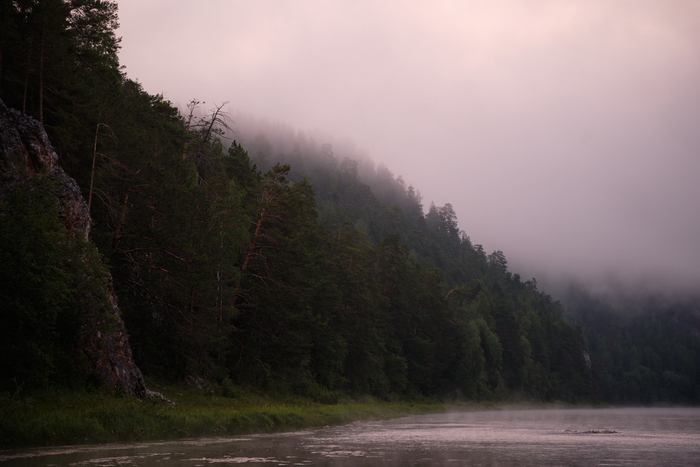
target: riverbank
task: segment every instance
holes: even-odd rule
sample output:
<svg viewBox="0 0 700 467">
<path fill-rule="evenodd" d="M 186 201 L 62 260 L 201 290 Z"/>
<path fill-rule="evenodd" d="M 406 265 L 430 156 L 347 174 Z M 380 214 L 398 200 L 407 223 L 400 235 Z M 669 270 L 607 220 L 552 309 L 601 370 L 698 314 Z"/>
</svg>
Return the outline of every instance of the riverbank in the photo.
<svg viewBox="0 0 700 467">
<path fill-rule="evenodd" d="M 0 445 L 1 449 L 38 446 L 116 442 L 129 442 L 293 430 L 311 427 L 342 424 L 357 420 L 387 419 L 416 414 L 433 413 L 448 410 L 448 405 L 438 401 L 382 401 L 367 397 L 359 400 L 341 397 L 336 403 L 325 403 L 299 396 L 255 393 L 238 388 L 222 395 L 221 388 L 201 389 L 186 385 L 152 385 L 148 386 L 157 390 L 173 404 L 164 401 L 121 397 L 98 391 L 89 392 L 54 389 L 20 395 L 0 394 Z"/>
<path fill-rule="evenodd" d="M 23 394 L 0 393 L 0 449 L 56 445 L 93 444 L 115 442 L 132 442 L 259 433 L 338 425 L 360 420 L 382 420 L 406 416 L 440 412 L 504 409 L 577 407 L 570 404 L 540 402 L 512 396 L 507 400 L 482 402 L 432 399 L 387 401 L 365 396 L 358 399 L 336 394 L 325 394 L 308 397 L 289 394 L 255 392 L 231 385 L 198 388 L 191 385 L 158 384 L 151 381 L 148 388 L 160 392 L 167 400 L 124 397 L 97 390 L 93 391 L 58 389 L 50 389 Z"/>
<path fill-rule="evenodd" d="M 0 465 L 7 467 L 126 465 L 133 467 L 252 464 L 259 465 L 414 465 L 419 458 L 421 465 L 530 465 L 544 466 L 579 465 L 696 465 L 700 450 L 697 440 L 700 433 L 700 409 L 684 407 L 668 408 L 569 408 L 547 404 L 541 409 L 528 405 L 526 410 L 507 409 L 499 404 L 496 410 L 468 410 L 394 419 L 385 422 L 354 423 L 320 429 L 304 429 L 291 432 L 193 438 L 168 441 L 111 443 L 79 446 L 75 445 L 9 450 L 0 450 Z"/>
</svg>

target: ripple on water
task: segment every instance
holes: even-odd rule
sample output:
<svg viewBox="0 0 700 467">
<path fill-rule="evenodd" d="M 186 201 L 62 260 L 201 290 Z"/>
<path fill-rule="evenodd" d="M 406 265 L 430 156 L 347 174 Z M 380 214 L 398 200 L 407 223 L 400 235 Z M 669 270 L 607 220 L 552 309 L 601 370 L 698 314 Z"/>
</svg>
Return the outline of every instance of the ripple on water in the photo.
<svg viewBox="0 0 700 467">
<path fill-rule="evenodd" d="M 166 442 L 54 448 L 0 453 L 0 467 L 24 467 L 67 466 L 112 467 L 116 466 L 143 467 L 162 466 L 195 467 L 213 464 L 276 465 L 501 465 L 505 466 L 576 465 L 588 466 L 609 465 L 681 465 L 696 466 L 700 457 L 700 409 L 574 409 L 471 412 L 413 417 L 381 422 L 362 422 L 333 428 L 276 434 L 249 435 L 244 437 L 206 438 Z"/>
</svg>

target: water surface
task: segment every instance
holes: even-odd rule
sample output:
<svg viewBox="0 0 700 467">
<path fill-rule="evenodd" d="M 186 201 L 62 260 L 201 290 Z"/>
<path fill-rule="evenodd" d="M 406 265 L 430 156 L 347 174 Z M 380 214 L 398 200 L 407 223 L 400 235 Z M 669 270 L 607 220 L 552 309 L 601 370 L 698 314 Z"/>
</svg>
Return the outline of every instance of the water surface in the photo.
<svg viewBox="0 0 700 467">
<path fill-rule="evenodd" d="M 646 408 L 642 409 L 565 409 L 484 411 L 418 416 L 378 422 L 357 422 L 343 426 L 278 434 L 263 434 L 239 437 L 198 439 L 167 442 L 50 448 L 0 452 L 0 466 L 151 466 L 266 465 L 322 465 L 326 466 L 401 465 L 425 466 L 442 465 L 460 465 L 525 466 L 554 465 L 606 466 L 700 465 L 700 408 Z"/>
</svg>

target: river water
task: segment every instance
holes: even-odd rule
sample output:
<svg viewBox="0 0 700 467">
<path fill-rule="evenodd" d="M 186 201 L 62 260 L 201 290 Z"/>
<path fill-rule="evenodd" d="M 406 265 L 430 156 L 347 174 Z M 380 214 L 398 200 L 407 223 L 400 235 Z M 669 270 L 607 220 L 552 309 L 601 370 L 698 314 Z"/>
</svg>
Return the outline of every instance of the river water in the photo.
<svg viewBox="0 0 700 467">
<path fill-rule="evenodd" d="M 438 465 L 537 466 L 700 466 L 700 408 L 625 408 L 621 409 L 565 409 L 481 411 L 417 416 L 378 422 L 356 422 L 343 426 L 278 434 L 262 434 L 238 437 L 197 439 L 150 443 L 44 448 L 27 451 L 0 451 L 0 466 L 87 466 L 91 467 L 134 466 L 182 467 L 218 465 L 285 465 L 359 466 L 392 465 L 432 466 Z"/>
</svg>

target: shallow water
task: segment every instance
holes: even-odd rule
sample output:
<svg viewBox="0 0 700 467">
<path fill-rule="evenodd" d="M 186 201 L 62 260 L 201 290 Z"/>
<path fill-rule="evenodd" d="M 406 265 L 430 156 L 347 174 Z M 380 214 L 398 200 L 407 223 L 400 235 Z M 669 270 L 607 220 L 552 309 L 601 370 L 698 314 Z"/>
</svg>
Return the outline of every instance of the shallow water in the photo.
<svg viewBox="0 0 700 467">
<path fill-rule="evenodd" d="M 240 437 L 184 440 L 173 442 L 46 448 L 27 451 L 0 451 L 0 466 L 179 466 L 183 467 L 215 465 L 315 465 L 338 466 L 373 465 L 486 465 L 499 466 L 572 465 L 589 466 L 700 465 L 700 408 L 645 408 L 641 409 L 576 409 L 520 410 L 467 412 L 410 417 L 380 422 L 357 422 L 344 426 L 279 434 L 265 434 Z"/>
</svg>

